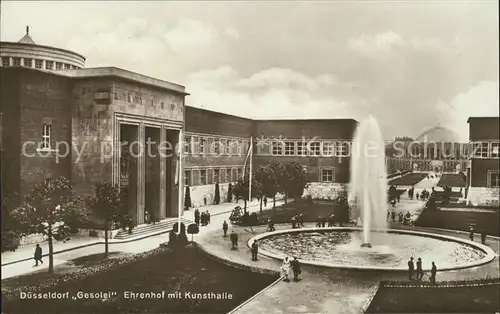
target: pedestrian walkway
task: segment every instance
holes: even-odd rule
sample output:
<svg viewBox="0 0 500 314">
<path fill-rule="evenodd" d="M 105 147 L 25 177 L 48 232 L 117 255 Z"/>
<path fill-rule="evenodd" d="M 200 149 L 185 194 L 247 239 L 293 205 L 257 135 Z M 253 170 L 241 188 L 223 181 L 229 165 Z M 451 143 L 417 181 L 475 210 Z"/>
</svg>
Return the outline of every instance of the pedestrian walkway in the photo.
<svg viewBox="0 0 500 314">
<path fill-rule="evenodd" d="M 421 194 L 422 190 L 426 190 L 430 193 L 432 189 L 432 187 L 436 187 L 439 182 L 440 178 L 433 175 L 435 177 L 431 178 L 425 178 L 419 182 L 414 186 L 415 192 L 414 192 L 416 196 L 416 193 Z"/>
<path fill-rule="evenodd" d="M 381 280 L 407 280 L 406 272 L 348 270 L 302 266 L 301 282 L 281 282 L 265 291 L 238 309 L 235 313 L 350 313 L 362 313 Z M 231 250 L 229 238 L 222 236 L 222 231 L 215 230 L 210 232 L 208 229 L 195 239 L 199 245 L 208 253 L 216 256 L 225 260 L 230 264 L 237 264 L 256 269 L 263 269 L 267 271 L 280 271 L 281 261 L 260 256 L 258 261 L 252 261 L 250 250 L 247 246 L 248 240 L 255 235 L 265 232 L 265 226 L 259 226 L 251 229 L 247 227 L 233 227 L 239 235 L 239 250 Z M 498 277 L 500 273 L 498 261 L 494 261 L 485 265 L 473 268 L 443 272 L 438 272 L 438 281 L 467 280 L 483 278 L 487 276 Z M 468 234 L 449 230 L 432 230 L 416 227 L 410 230 L 424 231 L 467 239 Z M 500 247 L 500 242 L 498 238 L 489 238 L 487 244 L 498 254 Z M 279 224 L 276 229 L 289 229 L 289 225 Z M 410 228 L 397 224 L 390 224 L 394 228 Z M 314 227 L 314 223 L 306 223 L 304 227 Z"/>
<path fill-rule="evenodd" d="M 33 267 L 34 263 L 33 257 L 36 244 L 21 247 L 13 252 L 6 252 L 2 253 L 2 279 L 30 273 L 44 269 L 48 267 L 48 246 L 47 242 L 40 243 L 43 250 L 45 263 L 43 267 Z M 80 257 L 104 252 L 104 239 L 78 236 L 79 237 L 72 237 L 68 242 L 55 241 L 53 245 L 54 251 L 54 261 L 59 261 L 54 266 L 62 265 L 73 259 Z M 165 232 L 161 234 L 142 235 L 132 239 L 128 239 L 124 241 L 120 240 L 110 239 L 109 244 L 109 252 L 121 252 L 133 254 L 145 252 L 159 247 L 161 243 L 168 242 L 168 233 Z M 222 221 L 229 219 L 229 214 L 235 206 L 239 205 L 243 207 L 243 200 L 238 203 L 224 203 L 217 205 L 211 205 L 200 208 L 202 211 L 208 210 L 213 218 L 211 224 L 205 227 L 200 228 L 200 234 L 209 230 L 222 229 Z M 260 207 L 260 203 L 256 200 L 247 203 L 248 212 L 259 211 Z M 184 212 L 183 218 L 194 222 L 194 208 Z M 266 209 L 272 208 L 272 202 L 269 202 Z M 283 204 L 283 201 L 277 201 L 276 206 Z"/>
</svg>

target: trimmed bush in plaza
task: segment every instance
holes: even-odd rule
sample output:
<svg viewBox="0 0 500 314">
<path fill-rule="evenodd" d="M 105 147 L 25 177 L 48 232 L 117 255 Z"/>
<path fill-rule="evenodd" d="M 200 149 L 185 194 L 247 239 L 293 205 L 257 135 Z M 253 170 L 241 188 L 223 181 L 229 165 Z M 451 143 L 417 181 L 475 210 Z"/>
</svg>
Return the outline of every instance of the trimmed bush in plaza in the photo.
<svg viewBox="0 0 500 314">
<path fill-rule="evenodd" d="M 8 313 L 79 313 L 83 311 L 87 313 L 227 313 L 278 278 L 275 276 L 253 273 L 230 267 L 213 260 L 194 246 L 178 250 L 159 249 L 145 253 L 101 263 L 73 274 L 52 277 L 44 282 L 26 285 L 2 294 L 3 310 Z M 69 299 L 35 300 L 20 300 L 20 291 L 27 292 L 52 292 L 69 293 Z M 153 292 L 156 296 L 152 298 L 132 298 L 132 293 Z M 99 295 L 94 298 L 80 298 L 81 293 L 105 293 L 114 292 L 108 295 Z M 2 281 L 2 289 L 13 283 L 10 279 Z M 203 297 L 202 293 L 209 293 Z M 160 296 L 165 291 L 164 297 Z"/>
</svg>

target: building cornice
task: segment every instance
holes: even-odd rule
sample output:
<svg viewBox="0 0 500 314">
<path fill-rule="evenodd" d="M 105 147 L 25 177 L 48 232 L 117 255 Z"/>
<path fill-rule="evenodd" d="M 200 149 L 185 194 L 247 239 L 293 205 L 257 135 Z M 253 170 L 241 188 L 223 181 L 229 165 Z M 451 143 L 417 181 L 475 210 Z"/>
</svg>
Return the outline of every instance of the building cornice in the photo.
<svg viewBox="0 0 500 314">
<path fill-rule="evenodd" d="M 58 71 L 61 73 L 69 77 L 76 78 L 84 78 L 107 77 L 114 77 L 163 89 L 165 89 L 184 95 L 190 95 L 185 92 L 185 87 L 181 85 L 158 79 L 116 67 L 97 67 L 95 68 L 90 68 L 66 70 Z"/>
</svg>

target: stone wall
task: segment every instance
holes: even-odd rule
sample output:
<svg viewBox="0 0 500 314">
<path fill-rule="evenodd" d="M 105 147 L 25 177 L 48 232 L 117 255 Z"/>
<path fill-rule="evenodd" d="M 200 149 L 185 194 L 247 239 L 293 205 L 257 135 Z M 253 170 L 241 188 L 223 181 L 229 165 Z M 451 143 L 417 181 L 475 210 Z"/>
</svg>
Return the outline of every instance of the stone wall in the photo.
<svg viewBox="0 0 500 314">
<path fill-rule="evenodd" d="M 470 187 L 468 193 L 468 203 L 470 202 L 473 206 L 477 206 L 500 207 L 500 188 L 490 188 Z"/>
<path fill-rule="evenodd" d="M 108 89 L 112 85 L 112 81 L 108 79 L 79 79 L 73 83 L 72 139 L 73 150 L 72 159 L 73 163 L 72 170 L 72 180 L 75 191 L 80 195 L 92 195 L 96 184 L 105 181 L 112 182 L 112 165 L 111 152 L 107 151 L 112 148 L 112 134 L 113 130 L 112 121 L 112 113 L 109 109 L 109 104 L 96 104 L 95 97 L 95 93 Z"/>
<path fill-rule="evenodd" d="M 347 189 L 347 184 L 335 183 L 312 182 L 308 188 L 304 192 L 303 198 L 310 195 L 313 199 L 332 200 L 336 198 L 341 192 Z"/>
<path fill-rule="evenodd" d="M 71 83 L 69 79 L 65 77 L 45 73 L 34 69 L 21 70 L 19 85 L 19 103 L 20 113 L 19 117 L 20 131 L 20 143 L 21 151 L 11 152 L 20 157 L 21 195 L 29 193 L 34 185 L 49 177 L 55 178 L 63 176 L 71 179 L 71 146 L 71 104 L 70 89 Z M 50 150 L 41 150 L 42 134 L 44 125 L 50 125 Z M 8 104 L 13 106 L 17 104 Z"/>
</svg>

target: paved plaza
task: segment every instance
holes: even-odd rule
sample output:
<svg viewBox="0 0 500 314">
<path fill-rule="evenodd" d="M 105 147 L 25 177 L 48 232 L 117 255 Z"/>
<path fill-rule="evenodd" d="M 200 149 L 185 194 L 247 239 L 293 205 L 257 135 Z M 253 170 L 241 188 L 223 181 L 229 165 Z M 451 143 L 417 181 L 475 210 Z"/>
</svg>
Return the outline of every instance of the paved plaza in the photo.
<svg viewBox="0 0 500 314">
<path fill-rule="evenodd" d="M 374 294 L 380 280 L 407 280 L 407 272 L 345 270 L 314 267 L 302 265 L 301 282 L 280 282 L 266 290 L 237 309 L 236 313 L 358 313 L 366 307 Z M 223 237 L 222 224 L 224 220 L 229 221 L 229 216 L 236 203 L 225 203 L 218 205 L 203 207 L 202 211 L 209 210 L 212 216 L 210 225 L 200 227 L 200 232 L 193 238 L 203 250 L 233 266 L 251 268 L 255 271 L 279 271 L 282 261 L 260 256 L 258 261 L 251 261 L 251 254 L 246 242 L 254 235 L 265 232 L 265 226 L 252 227 L 230 226 L 229 231 L 234 230 L 239 234 L 239 250 L 231 250 L 229 237 Z M 475 279 L 496 276 L 500 273 L 498 261 L 496 260 L 483 266 L 460 270 L 438 273 L 438 280 L 452 280 Z M 109 246 L 111 252 L 119 252 L 123 254 L 133 254 L 151 250 L 168 241 L 168 233 L 126 243 L 115 242 Z M 71 259 L 103 252 L 103 245 L 92 245 L 57 254 L 54 257 L 56 271 L 64 271 L 65 267 L 71 267 Z M 34 268 L 33 260 L 2 266 L 2 279 L 38 271 L 46 270 L 48 262 L 45 258 L 45 265 Z M 396 211 L 411 212 L 416 215 L 421 212 L 424 202 L 403 197 L 396 207 Z M 455 231 L 404 226 L 395 222 L 390 227 L 430 232 L 467 239 L 469 234 Z M 31 256 L 33 248 L 25 247 L 10 254 L 10 258 Z M 500 250 L 500 240 L 490 237 L 487 244 L 498 254 Z M 248 207 L 249 212 L 259 212 L 259 207 L 255 200 Z M 70 247 L 72 242 L 58 244 L 55 247 L 56 251 Z M 185 213 L 184 218 L 194 220 L 194 209 Z M 290 224 L 278 224 L 276 230 L 292 228 Z M 74 245 L 85 245 L 84 239 L 72 239 Z M 315 223 L 306 223 L 304 227 L 314 227 Z M 273 204 L 268 204 L 267 209 L 271 208 Z M 479 242 L 479 234 L 475 240 Z M 281 201 L 276 205 L 282 205 Z"/>
<path fill-rule="evenodd" d="M 99 238 L 79 237 L 73 237 L 68 242 L 54 241 L 54 265 L 57 271 L 58 266 L 64 265 L 77 258 L 104 252 L 104 240 Z M 6 252 L 2 253 L 2 279 L 23 275 L 34 272 L 45 271 L 48 269 L 48 257 L 44 257 L 44 263 L 34 268 L 34 263 L 33 256 L 36 244 L 19 247 L 15 252 Z M 109 252 L 120 252 L 128 254 L 133 254 L 145 252 L 159 247 L 161 243 L 168 242 L 168 233 L 159 234 L 146 237 L 142 236 L 137 240 L 134 239 L 125 241 L 110 239 Z M 234 202 L 202 207 L 203 212 L 207 210 L 212 214 L 212 224 L 201 228 L 200 233 L 217 228 L 221 228 L 223 219 L 228 219 L 229 215 L 232 210 L 239 203 Z M 250 211 L 258 211 L 260 207 L 258 202 L 255 200 L 246 205 Z M 183 217 L 194 222 L 194 209 L 185 212 Z M 48 246 L 46 241 L 41 244 L 44 254 L 48 253 Z M 273 203 L 268 203 L 267 208 L 271 208 Z M 238 205 L 243 206 L 243 202 L 241 200 Z M 282 201 L 278 201 L 276 205 L 282 204 Z M 220 224 L 215 223 L 220 220 Z"/>
</svg>

